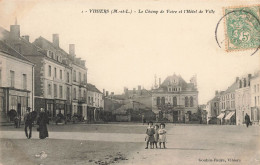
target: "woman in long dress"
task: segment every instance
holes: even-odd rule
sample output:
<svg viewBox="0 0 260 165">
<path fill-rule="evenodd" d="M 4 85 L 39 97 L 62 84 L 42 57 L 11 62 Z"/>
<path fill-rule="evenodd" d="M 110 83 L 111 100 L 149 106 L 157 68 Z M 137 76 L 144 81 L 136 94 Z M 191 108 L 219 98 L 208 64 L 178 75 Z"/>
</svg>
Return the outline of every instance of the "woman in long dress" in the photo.
<svg viewBox="0 0 260 165">
<path fill-rule="evenodd" d="M 39 126 L 38 130 L 39 132 L 39 138 L 42 139 L 46 139 L 44 138 L 48 137 L 47 123 L 48 125 L 49 123 L 49 121 L 47 113 L 45 113 L 43 107 L 42 109 L 41 107 L 39 116 L 37 122 L 37 123 Z"/>
</svg>

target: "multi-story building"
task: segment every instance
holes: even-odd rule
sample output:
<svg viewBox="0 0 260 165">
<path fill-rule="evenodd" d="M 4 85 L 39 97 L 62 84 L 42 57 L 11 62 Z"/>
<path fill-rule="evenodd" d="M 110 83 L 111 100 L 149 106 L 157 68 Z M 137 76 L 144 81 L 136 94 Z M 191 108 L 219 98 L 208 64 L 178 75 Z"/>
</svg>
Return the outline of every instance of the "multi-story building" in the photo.
<svg viewBox="0 0 260 165">
<path fill-rule="evenodd" d="M 60 112 L 63 114 L 71 114 L 71 70 L 72 68 L 69 62 L 68 57 L 69 56 L 64 50 L 59 47 L 59 37 L 56 33 L 53 36 L 53 42 L 51 42 L 42 37 L 37 38 L 33 43 L 35 45 L 40 49 L 43 55 L 39 56 L 28 56 L 29 59 L 33 61 L 36 65 L 35 73 L 35 84 L 38 88 L 36 89 L 35 96 L 35 107 L 38 109 L 42 107 L 48 111 L 50 117 L 54 117 Z"/>
<path fill-rule="evenodd" d="M 245 120 L 245 117 L 246 113 L 250 116 L 250 120 L 252 116 L 251 113 L 251 87 L 250 89 L 251 74 L 249 74 L 246 76 L 240 77 L 237 81 L 238 88 L 235 91 L 235 99 L 236 117 L 236 123 L 237 125 L 241 125 L 244 124 Z"/>
<path fill-rule="evenodd" d="M 81 58 L 76 58 L 75 51 L 75 45 L 70 43 L 69 48 L 69 54 L 59 47 L 59 34 L 53 34 L 53 41 L 52 43 L 42 37 L 37 38 L 34 42 L 34 44 L 41 48 L 46 54 L 45 61 L 41 62 L 46 66 L 43 67 L 44 73 L 43 83 L 44 85 L 44 91 L 43 99 L 47 100 L 46 107 L 49 112 L 51 116 L 55 116 L 59 112 L 72 115 L 76 114 L 84 116 L 87 112 L 87 90 L 86 86 L 87 82 L 87 69 L 85 66 L 85 61 L 80 59 Z"/>
<path fill-rule="evenodd" d="M 28 107 L 33 108 L 34 106 L 34 64 L 25 57 L 23 56 L 26 54 L 31 54 L 38 53 L 33 50 L 30 44 L 28 44 L 26 40 L 20 37 L 20 32 L 19 25 L 11 25 L 10 32 L 0 27 L 0 31 L 2 32 L 0 40 L 0 113 L 2 120 L 7 118 L 7 113 L 11 110 L 15 110 L 19 116 L 23 116 L 25 112 Z"/>
<path fill-rule="evenodd" d="M 214 120 L 218 117 L 221 117 L 219 116 L 220 112 L 219 104 L 220 102 L 220 95 L 224 92 L 222 91 L 215 91 L 215 95 L 214 98 L 213 98 L 209 101 L 207 102 L 206 109 L 208 114 L 207 117 L 207 123 L 212 124 L 216 124 Z"/>
<path fill-rule="evenodd" d="M 229 87 L 228 88 L 227 90 L 222 92 L 220 96 L 219 103 L 220 107 L 220 112 L 221 112 L 218 117 L 220 121 L 220 124 L 234 124 L 236 123 L 235 114 L 236 110 L 235 103 L 235 92 L 238 87 L 237 83 L 239 80 L 239 78 L 237 77 L 235 82 Z"/>
<path fill-rule="evenodd" d="M 190 118 L 191 114 L 196 113 L 198 109 L 198 94 L 196 77 L 194 75 L 190 81 L 190 83 L 187 83 L 179 74 L 178 76 L 174 74 L 175 75 L 169 76 L 167 77 L 161 85 L 159 81 L 159 87 L 155 89 L 152 90 L 152 109 L 157 115 L 157 119 L 165 119 L 165 118 L 172 122 L 186 122 L 190 120 Z"/>
<path fill-rule="evenodd" d="M 72 107 L 73 113 L 75 113 L 79 114 L 83 116 L 86 116 L 87 112 L 87 69 L 85 66 L 85 61 L 80 59 L 81 58 L 76 58 L 75 52 L 75 48 L 73 44 L 70 45 L 70 50 L 69 50 L 72 63 Z"/>
<path fill-rule="evenodd" d="M 251 86 L 250 84 L 251 90 L 251 120 L 253 124 L 260 124 L 259 122 L 260 120 L 260 88 L 259 90 L 260 82 L 260 72 L 257 73 L 252 77 L 251 82 Z"/>
<path fill-rule="evenodd" d="M 104 110 L 104 99 L 103 93 L 96 88 L 97 87 L 89 83 L 87 85 L 87 90 L 88 90 L 87 94 L 88 106 L 88 110 L 86 115 L 85 115 L 88 121 L 95 121 L 100 120 L 100 114 L 102 110 Z"/>
</svg>

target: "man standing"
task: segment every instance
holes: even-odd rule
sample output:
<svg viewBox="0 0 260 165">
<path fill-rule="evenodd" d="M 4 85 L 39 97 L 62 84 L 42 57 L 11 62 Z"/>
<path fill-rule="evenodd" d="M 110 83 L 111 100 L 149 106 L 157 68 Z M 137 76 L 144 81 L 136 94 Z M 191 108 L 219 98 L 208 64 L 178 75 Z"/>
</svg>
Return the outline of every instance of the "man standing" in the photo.
<svg viewBox="0 0 260 165">
<path fill-rule="evenodd" d="M 245 117 L 245 121 L 247 128 L 251 122 L 250 123 L 250 118 L 248 114 L 246 113 Z"/>
<path fill-rule="evenodd" d="M 28 107 L 26 112 L 24 116 L 25 126 L 25 134 L 28 139 L 30 139 L 32 134 L 32 126 L 33 120 L 32 119 L 32 115 L 30 111 L 30 107 Z M 29 126 L 29 135 L 28 137 L 28 133 L 27 129 Z"/>
</svg>

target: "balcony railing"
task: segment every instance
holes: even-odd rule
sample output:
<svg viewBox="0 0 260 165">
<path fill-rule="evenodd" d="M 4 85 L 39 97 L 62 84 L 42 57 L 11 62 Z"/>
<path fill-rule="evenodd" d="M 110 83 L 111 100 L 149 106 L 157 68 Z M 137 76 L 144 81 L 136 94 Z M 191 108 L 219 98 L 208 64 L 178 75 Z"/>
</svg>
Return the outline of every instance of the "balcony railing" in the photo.
<svg viewBox="0 0 260 165">
<path fill-rule="evenodd" d="M 83 81 L 82 81 L 78 84 L 82 87 L 86 87 L 87 83 Z"/>
<path fill-rule="evenodd" d="M 80 97 L 78 100 L 78 101 L 80 104 L 85 103 L 87 103 L 87 99 L 84 97 Z"/>
</svg>

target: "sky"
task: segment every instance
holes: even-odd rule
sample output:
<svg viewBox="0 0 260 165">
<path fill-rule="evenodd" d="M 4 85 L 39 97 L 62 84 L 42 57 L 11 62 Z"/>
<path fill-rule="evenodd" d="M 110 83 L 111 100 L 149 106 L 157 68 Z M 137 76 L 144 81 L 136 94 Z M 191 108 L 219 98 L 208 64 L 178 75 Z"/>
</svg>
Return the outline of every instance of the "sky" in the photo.
<svg viewBox="0 0 260 165">
<path fill-rule="evenodd" d="M 16 17 L 21 30 L 21 35 L 29 35 L 32 43 L 39 35 L 52 42 L 52 34 L 57 33 L 59 34 L 61 48 L 68 52 L 69 44 L 75 44 L 76 56 L 86 60 L 86 66 L 88 69 L 88 82 L 95 84 L 102 92 L 102 89 L 118 94 L 122 94 L 124 86 L 131 89 L 140 85 L 149 90 L 154 83 L 154 75 L 163 80 L 168 76 L 175 74 L 179 74 L 188 82 L 193 75 L 197 75 L 199 95 L 199 104 L 204 104 L 214 96 L 215 90 L 225 90 L 234 82 L 236 77 L 244 76 L 249 73 L 253 74 L 260 67 L 260 53 L 258 52 L 251 57 L 251 53 L 255 50 L 251 50 L 227 52 L 225 50 L 224 20 L 220 23 L 217 36 L 221 43 L 221 48 L 218 47 L 215 38 L 215 29 L 218 22 L 223 15 L 223 7 L 228 6 L 237 6 L 238 4 L 233 1 L 212 1 L 206 4 L 203 1 L 195 0 L 187 2 L 188 0 L 172 2 L 168 0 L 126 1 L 113 0 L 107 1 L 74 0 L 70 1 L 66 0 L 49 1 L 29 0 L 31 1 L 0 0 L 0 25 L 9 31 L 9 26 L 14 24 Z M 152 11 L 169 9 L 178 11 L 187 9 L 194 10 L 204 10 L 203 14 L 165 14 L 145 13 L 139 14 L 135 13 L 131 14 L 105 14 L 101 13 L 97 14 L 89 13 L 89 9 L 127 9 L 136 11 L 140 10 L 148 10 Z M 206 14 L 205 9 L 214 10 L 214 14 Z M 257 1 L 251 1 L 252 4 L 257 4 Z M 239 2 L 241 6 L 246 2 Z M 88 12 L 82 14 L 82 10 Z"/>
</svg>

